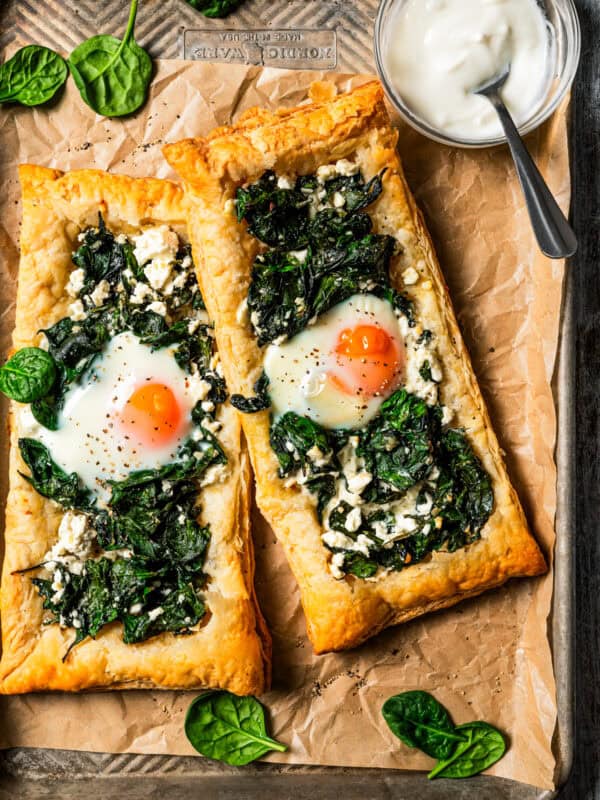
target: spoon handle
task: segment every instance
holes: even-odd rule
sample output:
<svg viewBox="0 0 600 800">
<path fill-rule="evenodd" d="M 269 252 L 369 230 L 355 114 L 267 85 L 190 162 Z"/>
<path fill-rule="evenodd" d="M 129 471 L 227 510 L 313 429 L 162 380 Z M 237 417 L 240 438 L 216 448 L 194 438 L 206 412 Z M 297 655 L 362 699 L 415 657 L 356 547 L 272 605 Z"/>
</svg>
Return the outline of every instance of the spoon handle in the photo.
<svg viewBox="0 0 600 800">
<path fill-rule="evenodd" d="M 508 141 L 524 196 L 535 235 L 541 250 L 546 256 L 557 259 L 572 256 L 577 248 L 577 239 L 565 216 L 559 207 L 528 151 L 507 109 L 498 93 L 494 92 L 487 95 L 497 112 Z"/>
</svg>

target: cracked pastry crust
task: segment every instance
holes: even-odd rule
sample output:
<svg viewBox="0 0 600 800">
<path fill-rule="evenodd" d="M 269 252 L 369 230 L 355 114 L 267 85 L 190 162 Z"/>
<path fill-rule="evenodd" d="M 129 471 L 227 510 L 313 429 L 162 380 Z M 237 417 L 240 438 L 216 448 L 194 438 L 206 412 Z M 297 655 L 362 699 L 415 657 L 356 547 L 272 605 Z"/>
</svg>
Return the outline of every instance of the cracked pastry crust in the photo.
<svg viewBox="0 0 600 800">
<path fill-rule="evenodd" d="M 386 627 L 447 606 L 501 584 L 511 577 L 538 575 L 546 570 L 545 560 L 527 526 L 522 507 L 508 477 L 504 461 L 455 318 L 448 291 L 424 223 L 406 183 L 396 150 L 397 132 L 391 127 L 379 82 L 370 82 L 350 93 L 322 102 L 272 114 L 261 110 L 248 111 L 237 125 L 216 130 L 206 139 L 185 140 L 165 147 L 165 155 L 184 181 L 188 203 L 188 227 L 196 264 L 201 266 L 198 276 L 209 312 L 216 323 L 216 335 L 230 391 L 249 396 L 262 368 L 262 354 L 249 324 L 238 311 L 246 298 L 253 259 L 258 251 L 257 242 L 237 220 L 231 204 L 238 186 L 256 181 L 267 168 L 289 177 L 315 172 L 319 166 L 347 158 L 358 163 L 366 180 L 386 169 L 382 194 L 369 209 L 375 232 L 391 234 L 401 242 L 401 251 L 391 264 L 391 283 L 415 300 L 420 322 L 434 333 L 445 376 L 439 400 L 453 412 L 452 427 L 464 427 L 471 444 L 492 479 L 496 507 L 483 530 L 481 539 L 455 552 L 433 552 L 429 558 L 399 572 L 389 572 L 366 581 L 351 575 L 336 581 L 329 569 L 330 554 L 323 544 L 314 501 L 297 487 L 286 488 L 278 475 L 278 461 L 269 444 L 269 411 L 241 416 L 256 476 L 258 504 L 282 544 L 301 591 L 309 636 L 317 653 L 354 647 Z M 410 265 L 419 272 L 418 283 L 404 287 L 401 275 Z"/>
<path fill-rule="evenodd" d="M 204 594 L 208 611 L 198 630 L 189 635 L 160 634 L 136 645 L 122 642 L 120 622 L 102 628 L 96 639 L 84 640 L 62 661 L 74 631 L 61 629 L 58 624 L 43 625 L 42 601 L 29 576 L 14 572 L 40 562 L 54 541 L 62 513 L 61 507 L 39 495 L 18 473 L 27 469 L 18 453 L 16 415 L 18 404 L 13 403 L 10 411 L 11 449 L 9 472 L 10 485 L 6 515 L 5 554 L 1 586 L 2 658 L 0 665 L 0 692 L 10 694 L 41 690 L 75 691 L 98 688 L 225 688 L 237 694 L 260 694 L 269 683 L 270 639 L 255 598 L 253 581 L 254 565 L 249 524 L 250 467 L 241 443 L 241 428 L 235 410 L 224 407 L 223 428 L 218 436 L 227 454 L 230 467 L 229 478 L 202 490 L 202 522 L 211 526 L 211 537 L 205 567 L 210 580 Z M 88 170 L 65 173 L 26 164 L 20 168 L 23 202 L 20 267 L 13 348 L 39 344 L 39 332 L 67 314 L 68 298 L 65 291 L 78 232 L 97 222 L 100 210 L 109 228 L 117 233 L 129 233 L 148 223 L 167 224 L 179 233 L 185 233 L 184 199 L 180 188 L 170 182 L 152 179 L 135 179 Z"/>
</svg>

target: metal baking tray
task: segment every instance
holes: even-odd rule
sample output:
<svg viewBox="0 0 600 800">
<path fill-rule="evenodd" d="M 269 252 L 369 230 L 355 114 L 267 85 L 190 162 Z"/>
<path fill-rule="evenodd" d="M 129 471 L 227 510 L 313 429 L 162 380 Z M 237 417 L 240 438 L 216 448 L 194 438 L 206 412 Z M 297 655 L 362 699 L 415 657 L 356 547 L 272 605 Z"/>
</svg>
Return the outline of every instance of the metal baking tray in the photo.
<svg viewBox="0 0 600 800">
<path fill-rule="evenodd" d="M 0 800 L 51 798 L 55 800 L 80 799 L 83 790 L 96 800 L 152 800 L 173 792 L 181 800 L 200 797 L 242 800 L 260 795 L 266 799 L 337 798 L 342 792 L 346 800 L 418 798 L 422 800 L 549 800 L 558 794 L 501 778 L 482 776 L 463 782 L 424 780 L 424 773 L 387 770 L 254 764 L 240 770 L 199 758 L 124 754 L 101 754 L 75 751 L 14 748 L 0 753 Z M 144 0 L 135 36 L 156 57 L 243 63 L 292 68 L 365 72 L 373 71 L 372 34 L 378 0 L 249 0 L 227 20 L 207 20 L 182 0 Z M 571 281 L 567 278 L 562 314 L 559 358 L 553 386 L 559 426 L 557 447 L 558 481 L 554 590 L 550 632 L 557 686 L 558 722 L 553 744 L 557 762 L 555 781 L 559 787 L 566 782 L 573 760 L 573 729 L 574 534 L 572 464 L 574 433 L 573 406 L 573 338 Z M 0 51 L 14 43 L 37 42 L 68 53 L 82 37 L 101 32 L 120 34 L 129 2 L 121 0 L 0 0 Z"/>
</svg>

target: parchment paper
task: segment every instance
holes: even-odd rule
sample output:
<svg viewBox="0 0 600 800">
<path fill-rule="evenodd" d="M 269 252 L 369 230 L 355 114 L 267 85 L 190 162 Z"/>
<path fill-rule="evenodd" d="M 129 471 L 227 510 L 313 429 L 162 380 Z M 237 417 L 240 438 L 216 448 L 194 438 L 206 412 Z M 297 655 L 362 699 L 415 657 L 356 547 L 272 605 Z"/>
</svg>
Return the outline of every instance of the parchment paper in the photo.
<svg viewBox="0 0 600 800">
<path fill-rule="evenodd" d="M 263 699 L 271 711 L 273 734 L 290 745 L 289 752 L 268 760 L 291 763 L 419 769 L 430 767 L 430 759 L 402 745 L 388 730 L 379 713 L 382 702 L 391 694 L 418 687 L 430 691 L 450 709 L 457 723 L 481 718 L 497 725 L 510 736 L 511 748 L 492 773 L 546 788 L 553 786 L 554 757 L 550 746 L 556 719 L 555 689 L 547 631 L 553 577 L 513 582 L 497 591 L 384 633 L 357 650 L 315 658 L 307 641 L 297 589 L 275 538 L 256 513 L 257 589 L 274 638 L 274 687 Z M 400 147 L 410 183 L 424 211 L 443 266 L 470 351 L 512 474 L 536 535 L 550 559 L 553 542 L 556 470 L 553 460 L 556 429 L 551 383 L 556 355 L 564 264 L 549 261 L 538 254 L 511 164 L 504 148 L 485 151 L 455 150 L 434 144 L 402 125 Z M 303 102 L 315 73 L 281 72 L 252 67 L 159 61 L 150 101 L 136 118 L 110 121 L 95 115 L 80 99 L 71 80 L 63 97 L 51 109 L 0 109 L 0 206 L 1 288 L 0 349 L 9 347 L 16 275 L 19 208 L 16 164 L 26 161 L 63 169 L 94 167 L 135 175 L 171 175 L 159 149 L 163 142 L 204 133 L 256 104 L 272 107 Z M 113 752 L 193 754 L 183 732 L 183 718 L 193 694 L 134 691 L 69 696 L 33 695 L 1 699 L 0 747 L 31 746 Z M 529 140 L 535 157 L 563 205 L 568 204 L 569 184 L 565 107 Z M 328 73 L 322 76 L 344 89 L 363 80 Z"/>
</svg>

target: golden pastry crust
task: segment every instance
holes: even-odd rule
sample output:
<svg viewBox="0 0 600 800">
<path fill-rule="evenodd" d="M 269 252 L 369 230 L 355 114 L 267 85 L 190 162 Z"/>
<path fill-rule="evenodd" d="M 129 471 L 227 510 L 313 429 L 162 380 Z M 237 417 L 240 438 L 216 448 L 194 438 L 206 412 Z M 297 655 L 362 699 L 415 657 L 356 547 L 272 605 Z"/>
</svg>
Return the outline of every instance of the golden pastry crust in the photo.
<svg viewBox="0 0 600 800">
<path fill-rule="evenodd" d="M 254 567 L 249 521 L 250 467 L 241 442 L 241 429 L 236 412 L 230 407 L 223 407 L 223 429 L 218 436 L 228 455 L 229 473 L 227 479 L 202 489 L 202 522 L 210 524 L 212 533 L 205 566 L 209 579 L 205 594 L 208 611 L 198 630 L 187 637 L 163 633 L 137 645 L 122 642 L 120 622 L 103 628 L 95 640 L 86 639 L 61 661 L 74 634 L 55 625 L 42 626 L 42 601 L 29 576 L 14 572 L 40 562 L 55 540 L 62 512 L 56 504 L 41 497 L 17 472 L 26 468 L 17 449 L 17 404 L 13 402 L 10 415 L 11 438 L 10 485 L 6 514 L 5 553 L 1 589 L 2 651 L 0 692 L 9 694 L 40 690 L 73 691 L 96 688 L 224 688 L 238 694 L 261 693 L 269 681 L 270 639 L 255 598 L 253 580 Z M 20 167 L 23 202 L 20 267 L 13 348 L 39 343 L 37 332 L 66 315 L 69 299 L 64 292 L 79 231 L 97 223 L 99 210 L 113 232 L 131 232 L 149 223 L 167 224 L 180 233 L 185 232 L 184 198 L 180 188 L 170 182 L 151 179 L 134 179 L 89 170 L 65 173 L 29 165 Z"/>
<path fill-rule="evenodd" d="M 415 301 L 420 323 L 433 331 L 444 373 L 439 400 L 453 411 L 452 426 L 464 428 L 473 447 L 494 482 L 495 508 L 478 541 L 453 553 L 435 551 L 431 557 L 400 572 L 389 572 L 368 581 L 349 576 L 337 581 L 328 568 L 330 556 L 321 539 L 322 532 L 312 499 L 296 487 L 286 488 L 278 476 L 278 462 L 269 444 L 269 411 L 244 416 L 242 421 L 256 475 L 258 504 L 281 541 L 300 587 L 309 635 L 317 653 L 356 646 L 385 627 L 455 603 L 499 585 L 514 576 L 536 575 L 546 571 L 545 561 L 527 526 L 524 514 L 511 482 L 453 312 L 447 288 L 422 218 L 409 191 L 396 150 L 397 135 L 389 121 L 379 83 L 372 82 L 327 102 L 271 114 L 264 111 L 248 112 L 238 125 L 218 130 L 207 139 L 187 140 L 165 147 L 165 155 L 184 180 L 188 204 L 188 227 L 207 307 L 216 324 L 216 334 L 230 391 L 250 395 L 264 358 L 249 325 L 238 311 L 247 294 L 257 243 L 236 220 L 230 203 L 239 184 L 256 181 L 267 168 L 290 177 L 315 172 L 318 167 L 344 158 L 357 162 L 367 180 L 385 168 L 382 194 L 369 210 L 375 232 L 395 235 L 404 250 L 391 261 L 391 282 Z M 419 273 L 418 283 L 404 287 L 401 273 L 410 265 Z"/>
</svg>

